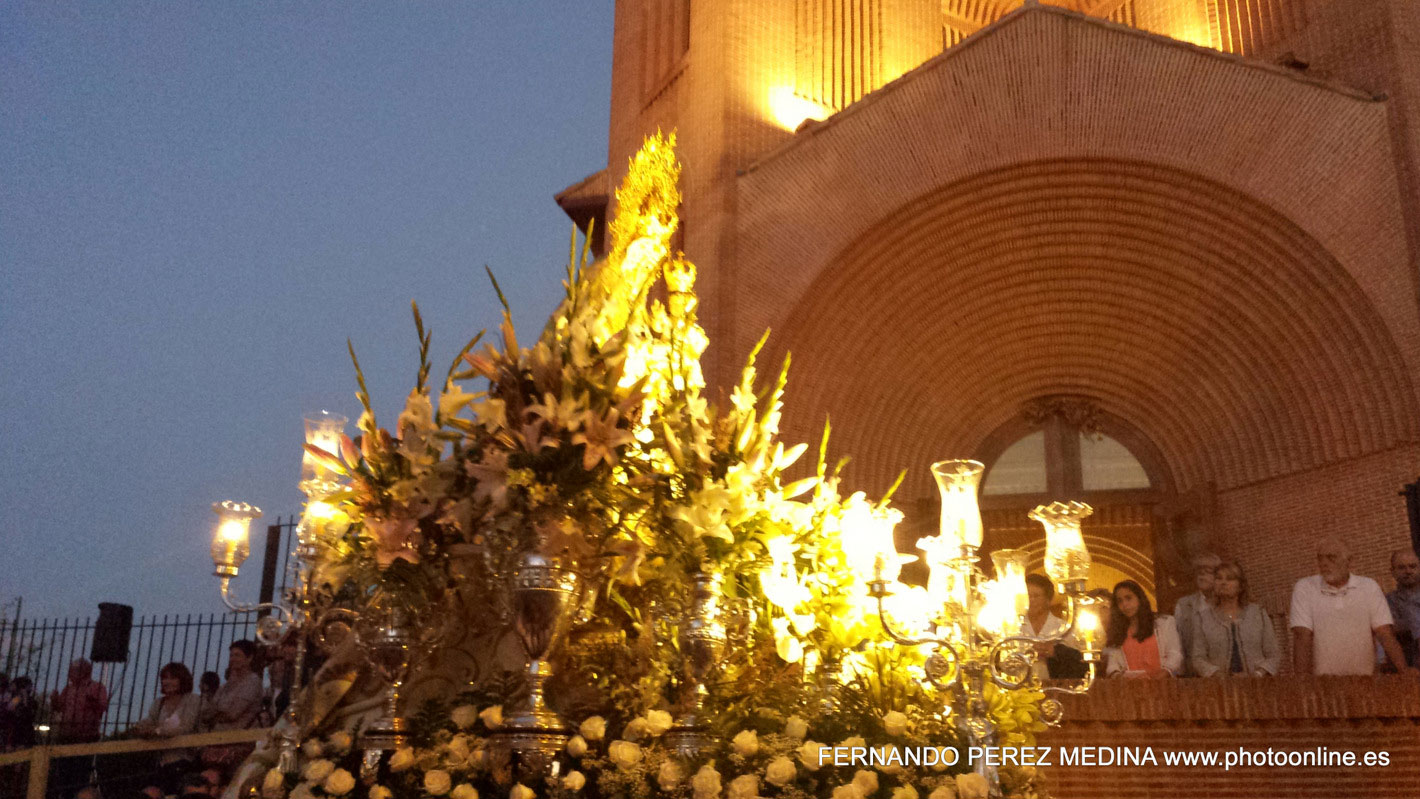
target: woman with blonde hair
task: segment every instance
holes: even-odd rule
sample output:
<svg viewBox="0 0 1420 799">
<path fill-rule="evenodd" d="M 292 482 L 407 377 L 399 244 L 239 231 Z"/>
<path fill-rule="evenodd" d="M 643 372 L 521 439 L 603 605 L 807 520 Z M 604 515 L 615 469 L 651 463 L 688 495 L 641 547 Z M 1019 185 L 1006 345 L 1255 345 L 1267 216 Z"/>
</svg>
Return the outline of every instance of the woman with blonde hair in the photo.
<svg viewBox="0 0 1420 799">
<path fill-rule="evenodd" d="M 1266 611 L 1257 604 L 1249 602 L 1248 585 L 1244 572 L 1236 561 L 1226 560 L 1214 569 L 1214 594 L 1210 604 L 1194 616 L 1189 657 L 1193 672 L 1199 676 L 1272 676 L 1278 673 L 1280 662 L 1280 650 L 1272 623 Z"/>
</svg>

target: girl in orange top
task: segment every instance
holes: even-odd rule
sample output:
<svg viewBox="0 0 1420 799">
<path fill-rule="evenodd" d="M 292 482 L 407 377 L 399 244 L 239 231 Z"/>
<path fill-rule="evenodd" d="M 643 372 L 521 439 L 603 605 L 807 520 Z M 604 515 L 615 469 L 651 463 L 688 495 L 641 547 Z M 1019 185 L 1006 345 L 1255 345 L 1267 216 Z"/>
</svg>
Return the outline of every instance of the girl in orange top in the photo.
<svg viewBox="0 0 1420 799">
<path fill-rule="evenodd" d="M 1107 634 L 1105 657 L 1107 676 L 1162 678 L 1178 675 L 1183 665 L 1182 645 L 1172 616 L 1156 615 L 1142 587 L 1132 580 L 1126 580 L 1115 585 Z"/>
</svg>

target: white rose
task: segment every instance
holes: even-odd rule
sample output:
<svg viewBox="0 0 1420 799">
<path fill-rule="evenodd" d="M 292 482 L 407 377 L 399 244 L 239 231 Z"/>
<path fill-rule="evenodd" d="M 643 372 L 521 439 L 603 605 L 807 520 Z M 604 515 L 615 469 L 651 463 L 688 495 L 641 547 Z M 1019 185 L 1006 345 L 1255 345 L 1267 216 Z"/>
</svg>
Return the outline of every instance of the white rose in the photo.
<svg viewBox="0 0 1420 799">
<path fill-rule="evenodd" d="M 479 717 L 479 712 L 475 705 L 459 705 L 451 711 L 450 716 L 453 723 L 460 729 L 467 729 L 473 726 Z"/>
<path fill-rule="evenodd" d="M 452 786 L 450 774 L 446 771 L 439 769 L 434 769 L 425 773 L 423 783 L 424 790 L 432 796 L 441 796 L 449 792 Z"/>
<path fill-rule="evenodd" d="M 623 729 L 622 736 L 625 740 L 637 741 L 646 736 L 649 730 L 649 726 L 647 722 L 644 718 L 639 717 L 629 722 Z"/>
<path fill-rule="evenodd" d="M 781 787 L 794 779 L 797 774 L 797 769 L 793 761 L 785 756 L 780 756 L 769 762 L 765 772 L 765 778 L 768 783 Z"/>
<path fill-rule="evenodd" d="M 943 748 L 939 750 L 939 756 L 934 764 L 929 767 L 933 772 L 941 772 L 946 771 L 951 760 L 951 757 L 954 753 L 949 749 Z M 956 795 L 953 788 L 953 796 Z"/>
<path fill-rule="evenodd" d="M 904 713 L 895 710 L 887 712 L 882 718 L 885 730 L 887 734 L 894 737 L 903 735 L 907 731 L 908 718 Z"/>
<path fill-rule="evenodd" d="M 692 779 L 691 783 L 695 799 L 718 799 L 721 791 L 721 778 L 719 773 L 714 769 L 712 765 L 706 764 L 699 769 Z"/>
<path fill-rule="evenodd" d="M 855 783 L 850 783 L 845 785 L 841 785 L 834 788 L 832 794 L 832 799 L 864 799 L 862 792 Z"/>
<path fill-rule="evenodd" d="M 660 710 L 646 711 L 646 724 L 650 729 L 650 734 L 655 735 L 662 735 L 676 723 L 667 711 Z"/>
<path fill-rule="evenodd" d="M 467 758 L 472 749 L 473 740 L 468 734 L 462 733 L 457 733 L 451 737 L 446 746 L 447 750 L 452 754 L 461 759 Z"/>
<path fill-rule="evenodd" d="M 759 781 L 758 775 L 753 774 L 745 774 L 732 780 L 726 790 L 726 799 L 753 799 L 758 795 Z"/>
<path fill-rule="evenodd" d="M 867 770 L 857 770 L 854 775 L 853 783 L 860 791 L 864 797 L 870 796 L 878 790 L 879 786 L 878 776 L 876 772 Z"/>
<path fill-rule="evenodd" d="M 324 759 L 318 759 L 310 762 L 305 765 L 302 770 L 302 776 L 305 781 L 313 783 L 321 782 L 335 770 L 335 765 L 332 761 Z"/>
<path fill-rule="evenodd" d="M 484 709 L 478 716 L 489 729 L 495 729 L 501 726 L 503 718 L 503 712 L 501 704 Z"/>
<path fill-rule="evenodd" d="M 866 740 L 861 736 L 852 736 L 840 742 L 839 747 L 866 747 Z"/>
<path fill-rule="evenodd" d="M 303 743 L 301 747 L 301 752 L 306 758 L 313 759 L 321 758 L 323 751 L 321 742 L 317 739 L 312 738 Z"/>
<path fill-rule="evenodd" d="M 348 732 L 341 730 L 331 734 L 328 739 L 328 744 L 335 754 L 341 755 L 349 752 L 353 745 L 353 736 Z"/>
<path fill-rule="evenodd" d="M 646 722 L 650 736 L 660 736 L 669 730 L 673 724 L 673 719 L 669 712 L 661 710 L 650 710 L 646 715 Z"/>
<path fill-rule="evenodd" d="M 315 795 L 312 791 L 312 787 L 310 783 L 306 782 L 301 782 L 290 792 L 290 799 L 315 799 Z"/>
<path fill-rule="evenodd" d="M 580 735 L 575 735 L 567 742 L 566 749 L 568 754 L 574 757 L 581 757 L 587 753 L 588 749 L 588 745 L 586 739 Z"/>
<path fill-rule="evenodd" d="M 389 767 L 392 772 L 399 772 L 407 770 L 415 764 L 415 757 L 413 749 L 409 747 L 398 748 L 391 756 L 389 763 Z"/>
<path fill-rule="evenodd" d="M 810 740 L 802 744 L 797 751 L 797 755 L 802 765 L 811 772 L 817 771 L 823 763 L 832 764 L 831 752 L 825 755 L 822 750 L 829 749 L 826 745 Z"/>
<path fill-rule="evenodd" d="M 618 740 L 610 743 L 608 747 L 608 758 L 619 767 L 626 768 L 633 766 L 642 759 L 642 750 L 638 744 L 627 741 Z"/>
<path fill-rule="evenodd" d="M 392 799 L 392 791 L 388 788 L 382 785 L 373 785 L 368 792 L 368 799 Z"/>
<path fill-rule="evenodd" d="M 950 784 L 944 784 L 930 793 L 928 799 L 956 799 L 956 792 L 954 787 Z"/>
<path fill-rule="evenodd" d="M 328 795 L 342 796 L 348 793 L 355 787 L 356 781 L 353 775 L 345 769 L 335 769 L 324 781 L 322 786 Z"/>
<path fill-rule="evenodd" d="M 759 744 L 756 731 L 751 730 L 743 730 L 732 738 L 732 747 L 735 753 L 745 757 L 749 757 L 755 755 L 759 749 Z"/>
<path fill-rule="evenodd" d="M 478 799 L 479 795 L 477 790 L 470 783 L 462 783 L 453 788 L 450 794 L 451 799 Z"/>
<path fill-rule="evenodd" d="M 680 767 L 673 759 L 667 759 L 662 762 L 657 777 L 657 783 L 662 791 L 669 792 L 678 787 L 684 776 Z"/>
<path fill-rule="evenodd" d="M 882 746 L 873 748 L 874 753 L 870 758 L 870 763 L 875 761 L 881 765 L 877 766 L 878 770 L 885 774 L 894 775 L 903 771 L 900 752 L 895 760 L 898 762 L 890 762 L 894 751 L 890 746 Z"/>
<path fill-rule="evenodd" d="M 279 799 L 279 797 L 284 796 L 285 778 L 285 774 L 276 768 L 269 769 L 264 777 L 261 792 L 263 796 L 269 799 Z"/>
<path fill-rule="evenodd" d="M 896 787 L 891 794 L 891 799 L 918 799 L 919 795 L 915 788 L 909 785 Z"/>
<path fill-rule="evenodd" d="M 958 799 L 987 799 L 989 791 L 987 782 L 983 776 L 974 772 L 970 772 L 956 775 L 956 786 Z"/>
<path fill-rule="evenodd" d="M 586 779 L 583 773 L 576 771 L 572 771 L 565 776 L 562 781 L 563 787 L 569 791 L 575 793 L 580 791 L 586 785 Z"/>
<path fill-rule="evenodd" d="M 536 793 L 531 789 L 519 783 L 513 786 L 509 793 L 509 799 L 534 799 Z"/>
<path fill-rule="evenodd" d="M 596 741 L 600 740 L 604 737 L 606 729 L 606 723 L 604 718 L 599 716 L 592 716 L 583 721 L 578 729 L 580 733 L 587 741 Z"/>
<path fill-rule="evenodd" d="M 784 734 L 791 739 L 802 741 L 806 737 L 808 729 L 807 724 L 803 719 L 797 716 L 791 716 L 786 722 L 784 730 Z"/>
</svg>

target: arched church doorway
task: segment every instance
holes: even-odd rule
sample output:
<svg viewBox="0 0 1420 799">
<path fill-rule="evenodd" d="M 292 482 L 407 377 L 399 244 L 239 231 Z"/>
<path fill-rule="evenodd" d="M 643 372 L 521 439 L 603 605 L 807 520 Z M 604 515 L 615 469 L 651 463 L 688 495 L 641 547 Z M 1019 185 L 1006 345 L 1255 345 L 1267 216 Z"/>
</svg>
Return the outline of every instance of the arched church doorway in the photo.
<svg viewBox="0 0 1420 799">
<path fill-rule="evenodd" d="M 1145 435 L 1124 420 L 1102 410 L 1092 398 L 1076 396 L 1047 396 L 1028 402 L 1017 416 L 989 435 L 975 456 L 988 467 L 982 483 L 981 498 L 985 550 L 1009 548 L 1030 552 L 1032 571 L 1042 571 L 1045 547 L 1041 526 L 1027 517 L 1031 508 L 1056 500 L 1078 500 L 1090 504 L 1095 512 L 1084 521 L 1083 534 L 1092 556 L 1090 588 L 1110 588 L 1122 579 L 1132 579 L 1141 584 L 1157 608 L 1159 587 L 1155 565 L 1157 542 L 1163 533 L 1161 511 L 1173 504 L 1173 481 L 1161 454 Z"/>
</svg>

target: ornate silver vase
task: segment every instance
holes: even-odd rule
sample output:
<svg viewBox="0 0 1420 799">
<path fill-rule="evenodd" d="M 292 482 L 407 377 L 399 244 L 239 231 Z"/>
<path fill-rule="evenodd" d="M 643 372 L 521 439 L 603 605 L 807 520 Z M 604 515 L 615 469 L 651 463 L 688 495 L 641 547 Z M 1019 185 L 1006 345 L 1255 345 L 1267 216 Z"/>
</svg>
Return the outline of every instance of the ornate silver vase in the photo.
<svg viewBox="0 0 1420 799">
<path fill-rule="evenodd" d="M 706 682 L 722 657 L 727 639 L 727 632 L 720 615 L 723 576 L 717 572 L 703 571 L 693 577 L 691 604 L 680 626 L 678 641 L 685 660 L 686 675 L 691 687 L 690 706 L 676 718 L 675 724 L 666 735 L 666 744 L 683 756 L 694 757 L 709 744 L 705 719 L 705 702 L 709 694 Z"/>
<path fill-rule="evenodd" d="M 510 596 L 512 627 L 524 649 L 529 692 L 525 700 L 505 716 L 502 724 L 495 734 L 497 746 L 522 761 L 522 769 L 538 770 L 539 764 L 532 761 L 552 758 L 570 738 L 570 730 L 564 719 L 546 703 L 545 686 L 552 673 L 551 657 L 567 634 L 580 599 L 582 580 L 577 572 L 539 554 L 530 552 L 522 555 L 512 577 Z"/>
<path fill-rule="evenodd" d="M 413 615 L 406 609 L 390 606 L 372 608 L 360 617 L 356 625 L 358 640 L 374 672 L 387 683 L 383 712 L 361 732 L 360 747 L 364 752 L 361 776 L 368 776 L 377 765 L 383 753 L 408 745 L 409 729 L 407 720 L 399 713 L 400 691 L 409 673 L 416 649 L 421 643 L 415 631 Z"/>
</svg>

